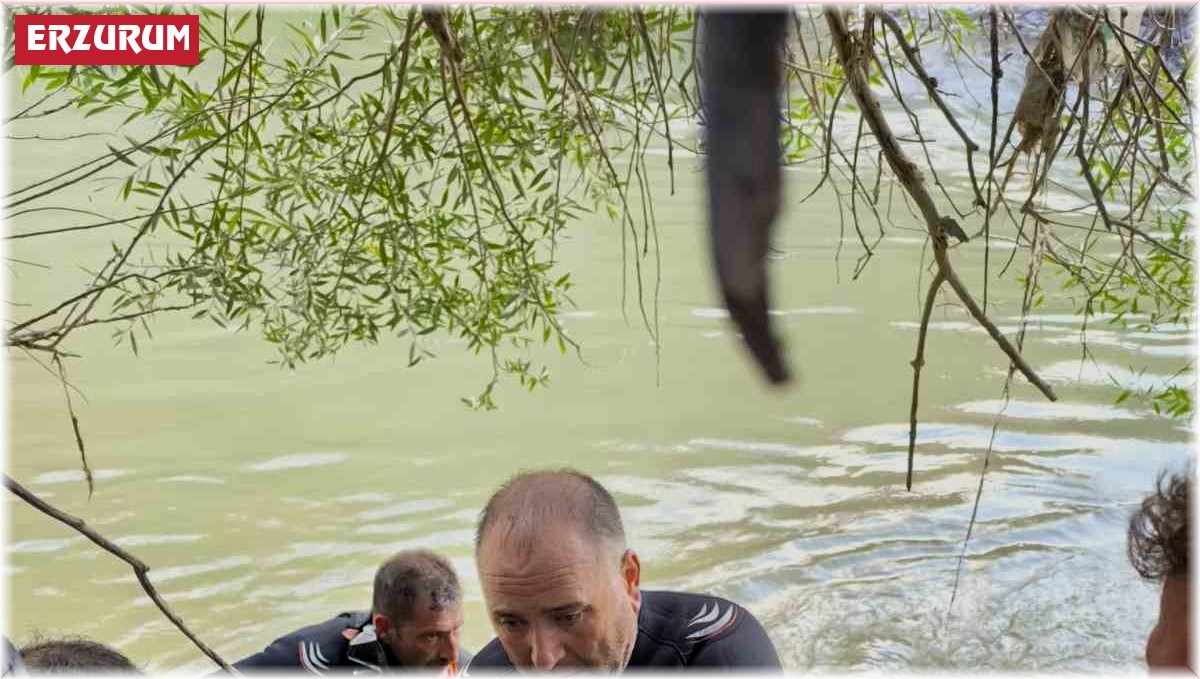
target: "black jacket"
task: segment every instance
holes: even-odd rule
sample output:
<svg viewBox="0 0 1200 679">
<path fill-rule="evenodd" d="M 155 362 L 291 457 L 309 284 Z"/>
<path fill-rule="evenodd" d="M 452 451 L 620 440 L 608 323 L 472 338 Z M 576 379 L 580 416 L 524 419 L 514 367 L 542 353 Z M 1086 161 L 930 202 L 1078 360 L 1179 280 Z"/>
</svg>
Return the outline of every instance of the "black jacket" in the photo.
<svg viewBox="0 0 1200 679">
<path fill-rule="evenodd" d="M 780 672 L 781 668 L 775 648 L 760 624 L 748 611 L 734 603 L 713 596 L 657 591 L 642 591 L 642 603 L 638 617 L 638 634 L 627 669 L 650 668 L 698 668 Z M 513 666 L 498 639 L 494 639 L 464 666 L 463 675 L 513 671 Z"/>
<path fill-rule="evenodd" d="M 347 672 L 358 673 L 381 673 L 399 668 L 386 646 L 378 642 L 369 611 L 343 613 L 328 621 L 301 629 L 276 640 L 262 651 L 234 663 L 233 667 L 241 672 L 250 673 L 273 669 L 300 668 L 315 674 Z M 469 662 L 471 655 L 460 649 L 457 667 L 462 668 Z"/>
</svg>

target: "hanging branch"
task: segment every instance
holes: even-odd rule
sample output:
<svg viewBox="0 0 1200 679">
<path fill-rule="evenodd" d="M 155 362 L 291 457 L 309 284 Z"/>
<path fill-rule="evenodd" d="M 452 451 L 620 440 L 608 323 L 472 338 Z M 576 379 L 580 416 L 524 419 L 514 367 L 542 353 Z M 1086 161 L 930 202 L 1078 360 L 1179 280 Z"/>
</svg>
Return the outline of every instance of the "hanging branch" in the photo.
<svg viewBox="0 0 1200 679">
<path fill-rule="evenodd" d="M 83 439 L 78 418 L 75 413 L 70 393 L 70 388 L 65 367 L 61 359 L 61 355 L 56 349 L 52 355 L 52 361 L 57 368 L 59 377 L 62 383 L 68 412 L 70 418 L 75 439 L 80 456 L 82 469 L 84 473 L 88 489 L 88 499 L 92 498 L 94 491 L 94 483 L 92 471 L 87 460 L 85 445 Z"/>
<path fill-rule="evenodd" d="M 998 122 L 998 84 L 1003 75 L 1000 66 L 998 44 L 998 14 L 996 6 L 991 6 L 989 10 L 991 70 L 990 100 L 991 104 L 990 141 L 988 152 L 989 168 L 985 181 L 987 189 L 983 231 L 985 252 L 984 253 L 982 306 L 986 313 L 987 307 L 990 260 L 991 220 L 992 212 L 989 208 L 992 201 L 997 155 L 996 143 Z"/>
<path fill-rule="evenodd" d="M 946 279 L 940 270 L 932 279 L 924 304 L 924 308 L 919 328 L 918 341 L 915 358 L 911 363 L 914 372 L 913 377 L 910 412 L 909 453 L 907 461 L 906 482 L 906 488 L 911 489 L 912 482 L 915 444 L 916 435 L 920 376 L 924 363 L 925 348 L 929 322 L 933 309 L 937 291 Z"/>
<path fill-rule="evenodd" d="M 950 285 L 973 318 L 983 327 L 1022 374 L 1050 400 L 1055 401 L 1057 397 L 1049 385 L 1045 383 L 979 307 L 955 271 L 949 259 L 947 237 L 962 229 L 952 219 L 941 215 L 927 190 L 917 167 L 901 149 L 867 80 L 865 70 L 869 57 L 859 50 L 846 25 L 840 10 L 828 7 L 824 12 L 835 48 L 849 88 L 857 101 L 861 112 L 872 132 L 878 141 L 892 171 L 919 209 L 933 244 L 934 256 L 938 271 L 927 295 L 926 308 L 930 306 L 943 281 Z M 913 416 L 910 423 L 909 464 L 910 471 L 915 451 L 916 425 L 915 411 L 917 382 L 923 362 L 923 341 L 914 362 L 914 387 Z M 928 314 L 922 323 L 921 334 L 925 333 L 928 322 Z M 911 489 L 911 473 L 906 481 L 906 488 Z"/>
<path fill-rule="evenodd" d="M 921 61 L 918 50 L 907 41 L 902 28 L 895 19 L 880 7 L 875 7 L 871 13 L 878 16 L 894 35 L 907 59 L 932 100 L 964 143 L 966 147 L 968 169 L 977 206 L 985 205 L 975 174 L 973 159 L 973 154 L 979 150 L 979 145 L 967 134 L 937 90 L 937 80 L 928 74 Z"/>
<path fill-rule="evenodd" d="M 667 109 L 667 102 L 660 79 L 658 65 L 654 58 L 653 46 L 651 41 L 643 12 L 640 8 L 633 8 L 632 11 L 637 21 L 639 31 L 646 50 L 650 73 L 657 92 L 663 118 L 666 139 L 668 147 L 667 163 L 670 177 L 670 194 L 675 195 L 675 178 L 674 169 L 673 142 L 670 129 L 670 116 Z"/>
<path fill-rule="evenodd" d="M 16 496 L 40 512 L 70 527 L 107 552 L 127 563 L 133 570 L 137 579 L 146 593 L 165 616 L 210 659 L 225 671 L 238 675 L 236 671 L 213 650 L 203 643 L 168 606 L 148 578 L 149 567 L 143 562 L 88 526 L 83 520 L 66 513 L 49 504 L 5 474 L 4 485 Z"/>
</svg>

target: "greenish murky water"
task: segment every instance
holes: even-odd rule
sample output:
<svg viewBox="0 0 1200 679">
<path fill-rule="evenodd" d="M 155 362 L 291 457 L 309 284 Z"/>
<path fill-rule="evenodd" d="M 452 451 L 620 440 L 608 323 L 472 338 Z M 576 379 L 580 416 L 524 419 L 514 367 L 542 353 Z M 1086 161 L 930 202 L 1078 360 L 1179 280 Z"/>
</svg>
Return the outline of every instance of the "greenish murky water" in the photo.
<svg viewBox="0 0 1200 679">
<path fill-rule="evenodd" d="M 1180 326 L 1142 334 L 1091 321 L 1086 339 L 1096 361 L 1080 361 L 1080 320 L 1052 285 L 1029 330 L 1025 355 L 1061 395 L 1053 405 L 1019 380 L 997 429 L 974 537 L 966 551 L 958 600 L 946 618 L 957 560 L 1002 394 L 1006 361 L 984 332 L 953 304 L 936 309 L 922 385 L 920 436 L 913 492 L 904 491 L 908 408 L 925 250 L 922 230 L 898 201 L 877 254 L 857 280 L 851 280 L 859 244 L 848 227 L 840 261 L 837 205 L 828 191 L 799 206 L 818 176 L 811 163 L 787 174 L 788 207 L 780 223 L 773 266 L 776 318 L 800 381 L 778 392 L 763 387 L 719 306 L 708 268 L 700 163 L 680 158 L 672 197 L 664 158 L 651 160 L 661 247 L 661 363 L 632 303 L 622 310 L 620 232 L 604 218 L 581 219 L 560 248 L 563 267 L 575 276 L 577 307 L 563 316 L 587 363 L 550 349 L 538 354 L 554 372 L 550 388 L 529 393 L 504 383 L 496 413 L 467 412 L 458 397 L 474 395 L 490 376 L 490 364 L 451 339 L 437 343 L 438 358 L 408 370 L 407 343 L 387 341 L 289 372 L 267 363 L 274 351 L 253 332 L 238 334 L 182 317 L 161 317 L 137 357 L 96 328 L 71 339 L 70 378 L 87 397 L 76 404 L 97 484 L 88 500 L 59 383 L 27 355 L 10 351 L 10 473 L 34 492 L 87 521 L 152 565 L 151 577 L 191 628 L 230 660 L 254 651 L 284 632 L 368 604 L 373 569 L 389 554 L 404 547 L 432 547 L 454 557 L 468 593 L 465 645 L 474 650 L 490 638 L 469 547 L 474 517 L 491 490 L 517 469 L 570 465 L 595 475 L 617 495 L 648 587 L 702 590 L 740 600 L 766 624 L 787 666 L 797 670 L 937 668 L 1136 670 L 1158 603 L 1154 586 L 1140 583 L 1123 557 L 1125 519 L 1163 466 L 1180 468 L 1191 453 L 1187 423 L 1159 418 L 1132 400 L 1117 406 L 1111 375 L 1137 386 L 1164 382 L 1193 351 L 1191 330 Z M 125 566 L 66 529 L 9 497 L 9 634 L 24 641 L 32 632 L 85 634 L 116 646 L 152 670 L 204 671 L 211 665 L 156 611 Z M 9 244 L 9 257 L 46 266 L 9 263 L 9 299 L 35 308 L 70 294 L 124 226 Z M 103 150 L 102 137 L 51 143 L 11 142 L 9 160 L 13 187 L 47 176 L 70 159 Z M 1010 278 L 989 285 L 990 312 L 1007 334 L 1017 329 L 1021 288 Z M 982 288 L 983 244 L 973 242 L 953 254 L 972 290 Z M 10 220 L 10 232 L 67 223 L 62 213 L 37 213 Z M 72 204 L 104 213 L 117 190 L 111 186 Z M 993 243 L 993 274 L 1009 250 Z M 9 305 L 9 315 L 20 319 L 28 307 Z M 942 181 L 965 183 L 949 168 Z"/>
</svg>

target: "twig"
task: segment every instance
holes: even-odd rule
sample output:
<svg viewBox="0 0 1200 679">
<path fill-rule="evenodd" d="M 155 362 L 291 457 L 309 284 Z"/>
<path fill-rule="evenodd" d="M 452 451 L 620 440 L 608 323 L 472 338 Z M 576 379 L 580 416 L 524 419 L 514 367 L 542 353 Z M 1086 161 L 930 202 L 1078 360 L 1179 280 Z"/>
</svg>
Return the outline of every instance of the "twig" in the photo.
<svg viewBox="0 0 1200 679">
<path fill-rule="evenodd" d="M 930 76 L 922 65 L 919 52 L 906 39 L 902 28 L 895 19 L 880 7 L 874 7 L 873 12 L 890 29 L 922 84 L 926 87 L 928 94 L 966 146 L 968 167 L 977 204 L 982 204 L 983 198 L 975 177 L 973 162 L 973 153 L 979 150 L 979 146 L 965 131 L 938 91 L 936 79 Z"/>
<path fill-rule="evenodd" d="M 1015 374 L 1015 364 L 1010 363 L 1003 388 L 1003 404 L 994 421 L 988 445 L 986 450 L 970 518 L 957 561 L 954 581 L 950 600 L 947 611 L 948 619 L 956 599 L 967 548 L 977 521 L 978 511 L 999 425 L 1010 403 L 1012 380 Z M 1042 258 L 1039 246 L 1043 241 L 1040 237 L 1040 228 L 1035 224 L 1034 234 L 1031 240 L 1029 266 L 1026 273 L 1020 327 L 1017 340 L 1019 348 L 1023 349 L 1028 320 L 1041 267 Z"/>
<path fill-rule="evenodd" d="M 674 144 L 672 139 L 670 127 L 670 117 L 667 107 L 667 102 L 660 79 L 658 65 L 654 58 L 653 48 L 645 20 L 644 14 L 640 8 L 633 8 L 633 14 L 637 21 L 638 27 L 647 52 L 647 58 L 652 79 L 657 91 L 662 114 L 664 119 L 665 132 L 668 148 L 667 162 L 669 171 L 670 183 L 670 195 L 675 195 L 675 183 L 673 149 Z"/>
<path fill-rule="evenodd" d="M 992 338 L 1017 366 L 1021 373 L 1051 401 L 1057 401 L 1057 397 L 1052 388 L 1042 380 L 1016 349 L 982 311 L 975 302 L 957 275 L 952 270 L 947 273 L 947 281 L 955 290 L 971 315 L 981 324 Z"/>
<path fill-rule="evenodd" d="M 1113 225 L 1126 230 L 1135 235 L 1151 246 L 1182 261 L 1191 261 L 1190 257 L 1184 253 L 1170 247 L 1133 225 L 1121 220 L 1111 220 Z M 1031 207 L 1025 207 L 1022 211 L 1032 215 L 1043 222 L 1063 226 L 1074 226 L 1048 218 Z"/>
<path fill-rule="evenodd" d="M 20 119 L 24 119 L 29 112 L 41 105 L 57 94 L 68 91 L 65 86 L 54 89 L 40 99 L 24 109 L 20 112 L 4 120 L 3 124 L 7 125 Z M 69 99 L 65 106 L 69 106 L 77 102 L 78 97 Z M 32 117 L 40 117 L 45 114 L 39 114 L 39 116 L 29 116 Z M 53 110 L 55 111 L 62 110 L 62 107 Z"/>
<path fill-rule="evenodd" d="M 861 112 L 879 143 L 892 171 L 915 203 L 924 219 L 926 228 L 932 239 L 938 272 L 937 277 L 949 283 L 975 320 L 982 326 L 1029 381 L 1036 386 L 1051 401 L 1058 400 L 1053 391 L 1032 369 L 985 314 L 980 309 L 955 272 L 949 260 L 945 218 L 939 214 L 936 205 L 926 189 L 917 167 L 901 149 L 857 60 L 866 57 L 857 50 L 840 10 L 831 7 L 824 10 L 830 33 L 850 89 L 858 103 Z M 916 422 L 914 418 L 910 432 L 910 441 L 915 441 Z"/>
<path fill-rule="evenodd" d="M 921 371 L 924 366 L 924 360 L 927 332 L 937 293 L 945 279 L 940 270 L 934 277 L 927 292 L 918 335 L 918 342 L 915 356 L 911 364 L 913 371 L 912 392 L 911 396 L 909 441 L 907 461 L 906 489 L 911 490 L 914 464 L 920 377 Z"/>
<path fill-rule="evenodd" d="M 937 172 L 928 148 L 929 142 L 923 138 L 919 118 L 906 102 L 900 88 L 899 80 L 895 66 L 895 61 L 890 52 L 886 32 L 883 37 L 889 68 L 893 77 L 889 80 L 882 61 L 873 48 L 869 49 L 872 59 L 877 65 L 884 81 L 890 88 L 897 102 L 906 113 L 912 126 L 928 169 L 933 179 L 933 183 L 940 191 L 957 215 L 961 218 L 965 218 L 966 214 L 959 210 L 953 199 L 946 189 Z M 973 186 L 977 183 L 972 163 L 968 168 Z M 901 141 L 905 141 L 902 137 L 896 137 Z M 981 199 L 977 198 L 976 203 Z"/>
<path fill-rule="evenodd" d="M 830 108 L 830 112 L 827 117 L 828 123 L 825 132 L 825 144 L 827 150 L 832 144 L 833 128 L 836 117 L 838 104 L 843 94 L 847 90 L 846 82 L 843 82 L 836 94 Z M 829 177 L 832 154 L 827 151 L 824 155 L 824 162 L 821 176 L 818 182 L 811 191 L 798 202 L 803 203 L 817 193 L 817 192 Z"/>
<path fill-rule="evenodd" d="M 86 537 L 96 545 L 125 562 L 132 568 L 142 588 L 164 615 L 207 656 L 225 671 L 238 675 L 236 671 L 214 651 L 198 639 L 177 615 L 167 605 L 148 578 L 149 567 L 139 559 L 95 531 L 82 520 L 60 510 L 29 491 L 6 474 L 3 476 L 5 486 L 15 495 L 40 512 L 70 527 Z"/>
<path fill-rule="evenodd" d="M 604 167 L 616 187 L 622 207 L 622 223 L 627 224 L 634 241 L 635 254 L 639 249 L 635 222 L 631 216 L 628 199 L 605 145 L 601 131 L 597 125 L 586 88 L 578 81 L 562 53 L 554 34 L 549 12 L 544 9 L 538 10 L 552 58 L 562 73 L 564 81 L 574 92 L 580 111 L 580 118 L 595 145 Z M 645 305 L 640 257 L 635 256 L 633 260 L 637 285 L 638 303 L 643 322 L 655 343 L 659 342 Z M 482 156 L 482 147 L 472 125 L 469 129 Z M 485 172 L 490 182 L 494 183 L 489 166 L 484 162 Z M 557 321 L 551 318 L 551 324 L 558 328 Z M 456 81 L 456 86 L 460 87 L 461 83 Z M 574 345 L 574 340 L 567 339 Z"/>
<path fill-rule="evenodd" d="M 94 484 L 93 475 L 87 460 L 85 447 L 81 432 L 78 418 L 74 412 L 66 370 L 59 353 L 54 351 L 52 361 L 57 368 L 60 380 L 63 385 L 64 395 L 78 450 L 80 454 L 81 463 L 88 489 L 88 499 L 92 498 L 94 491 Z"/>
<path fill-rule="evenodd" d="M 176 172 L 161 193 L 154 209 L 125 247 L 104 268 L 94 281 L 98 282 L 103 278 L 108 278 L 99 289 L 110 287 L 120 270 L 126 263 L 139 243 L 155 226 L 161 217 L 168 198 L 178 184 L 191 169 L 214 148 L 222 142 L 226 136 L 235 134 L 254 120 L 270 111 L 291 94 L 294 89 L 304 82 L 304 78 L 296 78 L 283 92 L 275 96 L 267 106 L 247 115 L 236 127 L 225 131 L 222 135 L 201 145 L 187 162 Z M 67 328 L 51 346 L 57 346 L 80 320 L 88 315 L 100 296 L 93 296 L 80 314 L 72 319 L 73 311 L 68 314 Z M 310 71 L 320 67 L 328 57 L 328 53 L 324 53 Z"/>
<path fill-rule="evenodd" d="M 988 153 L 989 168 L 986 180 L 987 195 L 984 213 L 984 255 L 982 305 L 985 314 L 987 309 L 990 254 L 990 230 L 992 195 L 997 156 L 996 145 L 998 117 L 998 83 L 1002 75 L 999 63 L 998 40 L 998 13 L 995 5 L 989 8 L 991 66 L 992 70 L 990 90 L 991 102 L 990 141 Z"/>
<path fill-rule="evenodd" d="M 103 318 L 86 320 L 77 324 L 74 328 L 80 328 L 93 325 L 114 323 L 142 318 L 160 313 L 168 312 L 189 310 L 195 308 L 196 304 L 181 304 L 150 308 L 136 312 Z M 51 332 L 41 337 L 53 337 L 57 333 Z"/>
<path fill-rule="evenodd" d="M 1084 150 L 1089 117 L 1089 108 L 1088 93 L 1090 81 L 1090 50 L 1090 34 L 1084 42 L 1085 48 L 1082 53 L 1082 64 L 1083 80 L 1079 88 L 1079 96 L 1082 102 L 1080 116 L 1080 125 L 1078 139 L 1075 149 L 1075 154 L 1079 161 L 1082 172 L 1094 199 L 1097 210 L 1104 222 L 1107 230 L 1112 231 L 1112 223 L 1104 202 L 1103 195 L 1093 175 Z"/>
<path fill-rule="evenodd" d="M 118 285 L 127 280 L 134 279 L 140 279 L 153 282 L 162 277 L 182 273 L 196 269 L 196 267 L 185 267 L 177 269 L 170 269 L 151 276 L 135 273 L 127 274 L 109 281 L 101 286 L 89 288 L 83 292 L 69 298 L 48 311 L 28 320 L 24 321 L 9 329 L 9 340 L 18 332 L 30 326 L 54 315 L 68 306 Z"/>
</svg>

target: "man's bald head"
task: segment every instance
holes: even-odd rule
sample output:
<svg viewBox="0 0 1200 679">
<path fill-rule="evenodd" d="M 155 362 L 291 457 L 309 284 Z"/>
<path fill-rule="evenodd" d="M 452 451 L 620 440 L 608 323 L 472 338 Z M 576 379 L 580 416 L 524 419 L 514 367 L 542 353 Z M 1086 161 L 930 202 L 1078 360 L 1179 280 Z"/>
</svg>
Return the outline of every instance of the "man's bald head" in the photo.
<svg viewBox="0 0 1200 679">
<path fill-rule="evenodd" d="M 625 547 L 625 536 L 619 512 L 614 500 L 607 490 L 590 476 L 574 470 L 523 472 L 506 482 L 490 499 L 481 513 L 476 533 L 475 544 L 477 555 L 486 537 L 495 531 L 502 531 L 501 535 L 523 541 L 537 539 L 548 526 L 565 527 L 579 531 L 581 536 L 598 542 L 602 541 L 622 551 Z"/>
</svg>

